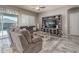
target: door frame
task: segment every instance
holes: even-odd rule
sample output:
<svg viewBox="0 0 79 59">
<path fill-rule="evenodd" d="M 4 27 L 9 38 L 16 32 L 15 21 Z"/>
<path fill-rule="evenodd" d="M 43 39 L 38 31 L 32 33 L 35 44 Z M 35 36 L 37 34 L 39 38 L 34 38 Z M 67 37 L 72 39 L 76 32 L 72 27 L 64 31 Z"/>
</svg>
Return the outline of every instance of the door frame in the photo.
<svg viewBox="0 0 79 59">
<path fill-rule="evenodd" d="M 71 36 L 75 36 L 79 37 L 79 35 L 74 35 L 70 33 L 70 25 L 71 27 L 70 22 L 70 13 L 72 13 L 79 12 L 78 9 L 79 11 L 79 7 L 75 7 L 68 10 L 68 35 Z"/>
</svg>

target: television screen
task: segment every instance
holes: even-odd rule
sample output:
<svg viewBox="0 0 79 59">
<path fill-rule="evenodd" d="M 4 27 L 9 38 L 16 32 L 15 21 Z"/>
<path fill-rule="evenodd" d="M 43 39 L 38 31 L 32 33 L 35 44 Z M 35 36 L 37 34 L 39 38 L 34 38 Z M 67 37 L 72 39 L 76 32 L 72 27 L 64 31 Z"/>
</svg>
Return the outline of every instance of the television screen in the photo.
<svg viewBox="0 0 79 59">
<path fill-rule="evenodd" d="M 56 28 L 56 20 L 47 20 L 46 23 L 46 27 L 49 28 Z"/>
</svg>

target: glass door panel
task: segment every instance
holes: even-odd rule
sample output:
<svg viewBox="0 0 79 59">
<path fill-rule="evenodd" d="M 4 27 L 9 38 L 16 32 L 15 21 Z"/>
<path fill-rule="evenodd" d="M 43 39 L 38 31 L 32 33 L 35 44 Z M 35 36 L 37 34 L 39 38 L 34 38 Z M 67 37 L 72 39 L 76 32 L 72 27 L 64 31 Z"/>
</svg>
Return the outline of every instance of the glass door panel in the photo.
<svg viewBox="0 0 79 59">
<path fill-rule="evenodd" d="M 9 49 L 11 44 L 10 39 L 8 32 L 10 29 L 10 28 L 13 24 L 17 25 L 17 16 L 16 15 L 6 14 L 2 14 L 2 17 L 0 21 L 0 37 L 1 41 L 0 45 L 2 45 L 0 48 L 2 49 L 1 52 L 9 52 L 10 50 Z M 8 49 L 8 50 L 7 51 L 7 49 Z"/>
<path fill-rule="evenodd" d="M 2 48 L 2 16 L 0 14 L 0 53 L 2 51 L 1 46 Z"/>
<path fill-rule="evenodd" d="M 8 37 L 8 31 L 13 24 L 17 24 L 17 17 L 13 15 L 4 14 L 3 17 L 3 37 Z"/>
</svg>

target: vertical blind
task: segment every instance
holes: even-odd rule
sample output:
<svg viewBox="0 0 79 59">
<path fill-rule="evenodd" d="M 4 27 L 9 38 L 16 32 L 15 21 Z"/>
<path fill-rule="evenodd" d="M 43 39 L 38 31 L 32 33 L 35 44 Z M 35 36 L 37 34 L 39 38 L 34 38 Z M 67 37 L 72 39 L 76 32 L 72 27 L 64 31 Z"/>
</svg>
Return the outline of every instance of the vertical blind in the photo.
<svg viewBox="0 0 79 59">
<path fill-rule="evenodd" d="M 19 10 L 17 10 L 9 8 L 0 8 L 0 13 L 5 13 L 10 14 L 19 15 Z"/>
<path fill-rule="evenodd" d="M 34 26 L 35 24 L 35 16 L 28 15 L 24 13 L 23 14 L 21 10 L 18 10 L 10 8 L 0 8 L 0 13 L 4 13 L 17 15 L 18 17 L 18 21 L 16 22 L 20 25 L 18 26 Z M 20 14 L 20 12 L 21 12 L 21 13 Z"/>
<path fill-rule="evenodd" d="M 22 14 L 21 25 L 22 26 L 35 26 L 35 17 L 33 16 L 28 15 L 24 14 Z"/>
<path fill-rule="evenodd" d="M 35 26 L 35 17 L 33 16 L 29 16 L 28 19 L 29 17 L 28 21 L 29 19 L 29 24 L 27 25 L 31 26 Z"/>
</svg>

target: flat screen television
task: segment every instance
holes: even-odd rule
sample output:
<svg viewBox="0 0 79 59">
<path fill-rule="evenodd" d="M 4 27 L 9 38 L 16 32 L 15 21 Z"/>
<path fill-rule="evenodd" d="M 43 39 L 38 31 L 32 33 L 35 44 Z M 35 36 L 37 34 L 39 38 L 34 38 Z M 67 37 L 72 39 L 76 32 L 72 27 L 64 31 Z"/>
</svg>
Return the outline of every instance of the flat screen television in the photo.
<svg viewBox="0 0 79 59">
<path fill-rule="evenodd" d="M 56 28 L 57 22 L 56 24 L 56 20 L 46 20 L 45 27 L 48 28 Z"/>
</svg>

